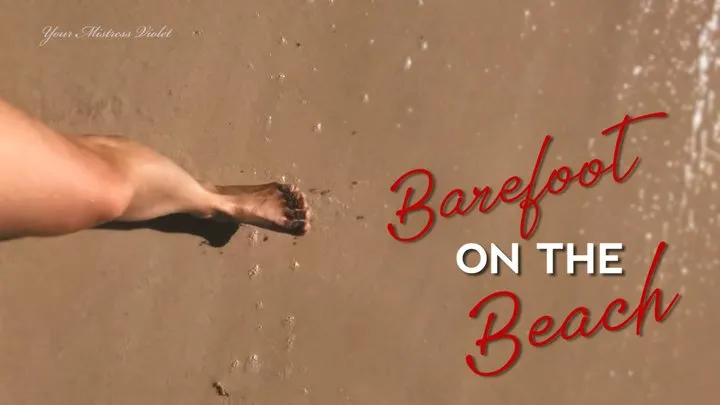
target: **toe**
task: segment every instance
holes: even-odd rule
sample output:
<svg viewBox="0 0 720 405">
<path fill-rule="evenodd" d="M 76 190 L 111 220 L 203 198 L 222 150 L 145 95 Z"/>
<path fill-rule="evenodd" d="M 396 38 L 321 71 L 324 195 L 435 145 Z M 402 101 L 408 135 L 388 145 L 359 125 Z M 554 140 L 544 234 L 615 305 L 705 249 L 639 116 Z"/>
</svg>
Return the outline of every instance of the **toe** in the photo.
<svg viewBox="0 0 720 405">
<path fill-rule="evenodd" d="M 288 184 L 279 183 L 275 183 L 276 186 L 279 191 L 285 196 L 293 192 L 293 186 Z"/>
<path fill-rule="evenodd" d="M 286 209 L 285 211 L 285 215 L 287 219 L 292 220 L 305 220 L 307 216 L 305 210 L 301 210 L 297 209 L 296 210 L 290 209 Z"/>
<path fill-rule="evenodd" d="M 283 198 L 288 208 L 293 209 L 303 209 L 305 205 L 304 197 L 301 192 L 293 191 L 288 191 L 283 193 Z"/>
<path fill-rule="evenodd" d="M 306 198 L 304 194 L 300 192 L 296 192 L 296 198 L 298 209 L 306 209 L 307 207 Z"/>
<path fill-rule="evenodd" d="M 301 236 L 307 233 L 309 229 L 309 225 L 306 221 L 302 220 L 292 220 L 288 221 L 287 228 L 289 233 L 296 236 Z"/>
</svg>

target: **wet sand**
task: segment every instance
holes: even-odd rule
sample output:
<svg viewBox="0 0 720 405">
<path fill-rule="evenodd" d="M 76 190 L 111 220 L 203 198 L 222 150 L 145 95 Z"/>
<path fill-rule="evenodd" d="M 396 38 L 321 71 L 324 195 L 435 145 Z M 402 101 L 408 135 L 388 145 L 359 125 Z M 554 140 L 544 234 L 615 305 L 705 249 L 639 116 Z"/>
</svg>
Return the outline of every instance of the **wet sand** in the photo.
<svg viewBox="0 0 720 405">
<path fill-rule="evenodd" d="M 719 220 L 717 206 L 718 109 L 711 103 L 720 85 L 717 44 L 720 1 L 550 1 L 532 2 L 405 0 L 134 2 L 124 5 L 1 1 L 0 94 L 57 129 L 71 132 L 120 133 L 159 149 L 199 177 L 223 184 L 264 182 L 278 179 L 299 184 L 308 194 L 317 218 L 310 236 L 298 239 L 241 226 L 230 240 L 223 229 L 208 244 L 200 235 L 150 230 L 94 230 L 56 239 L 19 241 L 0 244 L 0 404 L 529 404 L 713 404 L 719 393 L 713 367 L 720 359 L 720 324 L 716 323 Z M 458 247 L 466 242 L 509 244 L 520 240 L 518 206 L 500 206 L 490 214 L 439 220 L 431 234 L 418 243 L 400 244 L 385 231 L 403 200 L 388 189 L 401 173 L 421 166 L 434 172 L 437 182 L 436 205 L 443 194 L 456 187 L 499 186 L 511 175 L 529 176 L 545 133 L 555 136 L 544 167 L 579 166 L 592 156 L 610 160 L 614 141 L 599 133 L 625 116 L 667 111 L 669 119 L 640 124 L 629 132 L 623 156 L 641 156 L 642 163 L 627 183 L 618 186 L 608 178 L 590 190 L 572 186 L 564 195 L 544 198 L 542 222 L 532 240 L 523 243 L 522 276 L 466 276 L 453 263 Z M 669 296 L 679 291 L 684 297 L 665 324 L 649 322 L 641 339 L 632 328 L 535 350 L 527 345 L 517 366 L 500 378 L 477 377 L 464 364 L 485 324 L 466 315 L 477 301 L 496 290 L 510 289 L 522 298 L 523 310 L 517 331 L 527 330 L 534 318 L 546 313 L 560 318 L 580 304 L 598 314 L 617 296 L 635 303 L 658 241 L 670 244 L 654 283 Z M 544 257 L 533 253 L 534 242 L 623 242 L 625 277 L 544 276 Z M 130 32 L 145 24 L 173 29 L 168 39 L 55 38 L 40 46 L 46 25 L 77 32 L 89 25 Z M 498 344 L 483 365 L 496 367 L 508 357 L 509 345 Z M 220 382 L 230 397 L 218 396 L 212 382 Z M 422 221 L 412 218 L 404 232 L 419 229 Z M 508 306 L 493 309 L 507 317 Z"/>
</svg>

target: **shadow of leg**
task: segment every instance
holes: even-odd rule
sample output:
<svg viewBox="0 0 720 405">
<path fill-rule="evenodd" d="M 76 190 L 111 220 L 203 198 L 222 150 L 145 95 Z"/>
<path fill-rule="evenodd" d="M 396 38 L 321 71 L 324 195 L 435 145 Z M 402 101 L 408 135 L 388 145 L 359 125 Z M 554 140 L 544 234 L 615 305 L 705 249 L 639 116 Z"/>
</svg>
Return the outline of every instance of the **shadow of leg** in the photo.
<svg viewBox="0 0 720 405">
<path fill-rule="evenodd" d="M 209 245 L 213 247 L 221 247 L 225 246 L 237 231 L 239 227 L 238 223 L 222 222 L 200 219 L 190 215 L 182 214 L 173 214 L 170 215 L 146 221 L 134 222 L 111 222 L 95 227 L 95 229 L 102 229 L 126 231 L 141 229 L 149 229 L 165 233 L 182 233 L 201 237 L 206 240 Z"/>
</svg>

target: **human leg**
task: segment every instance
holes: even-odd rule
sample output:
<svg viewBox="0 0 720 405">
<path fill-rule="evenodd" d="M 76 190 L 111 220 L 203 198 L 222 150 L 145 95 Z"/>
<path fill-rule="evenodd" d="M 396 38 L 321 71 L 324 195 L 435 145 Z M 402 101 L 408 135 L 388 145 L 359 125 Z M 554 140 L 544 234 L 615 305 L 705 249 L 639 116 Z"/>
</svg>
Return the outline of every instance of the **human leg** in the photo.
<svg viewBox="0 0 720 405">
<path fill-rule="evenodd" d="M 82 136 L 64 136 L 50 129 L 0 99 L 0 239 L 25 236 L 49 236 L 66 234 L 93 227 L 109 221 L 140 221 L 175 213 L 186 213 L 209 219 L 227 220 L 251 224 L 300 236 L 309 230 L 310 213 L 303 196 L 295 187 L 275 183 L 253 186 L 218 186 L 201 184 L 171 160 L 152 150 L 123 137 L 90 135 Z"/>
</svg>

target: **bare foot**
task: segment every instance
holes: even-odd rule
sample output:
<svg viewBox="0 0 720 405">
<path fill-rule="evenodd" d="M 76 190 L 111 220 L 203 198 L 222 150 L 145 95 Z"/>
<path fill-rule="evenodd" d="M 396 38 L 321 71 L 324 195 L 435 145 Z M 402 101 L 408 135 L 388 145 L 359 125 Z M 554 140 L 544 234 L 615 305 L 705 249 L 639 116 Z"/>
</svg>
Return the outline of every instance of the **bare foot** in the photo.
<svg viewBox="0 0 720 405">
<path fill-rule="evenodd" d="M 294 185 L 281 184 L 275 182 L 261 185 L 247 186 L 215 186 L 216 191 L 221 194 L 232 198 L 233 206 L 230 212 L 222 212 L 223 216 L 229 217 L 236 221 L 253 225 L 275 231 L 299 236 L 304 235 L 309 231 L 310 227 L 311 210 L 306 203 L 305 197 Z"/>
</svg>

